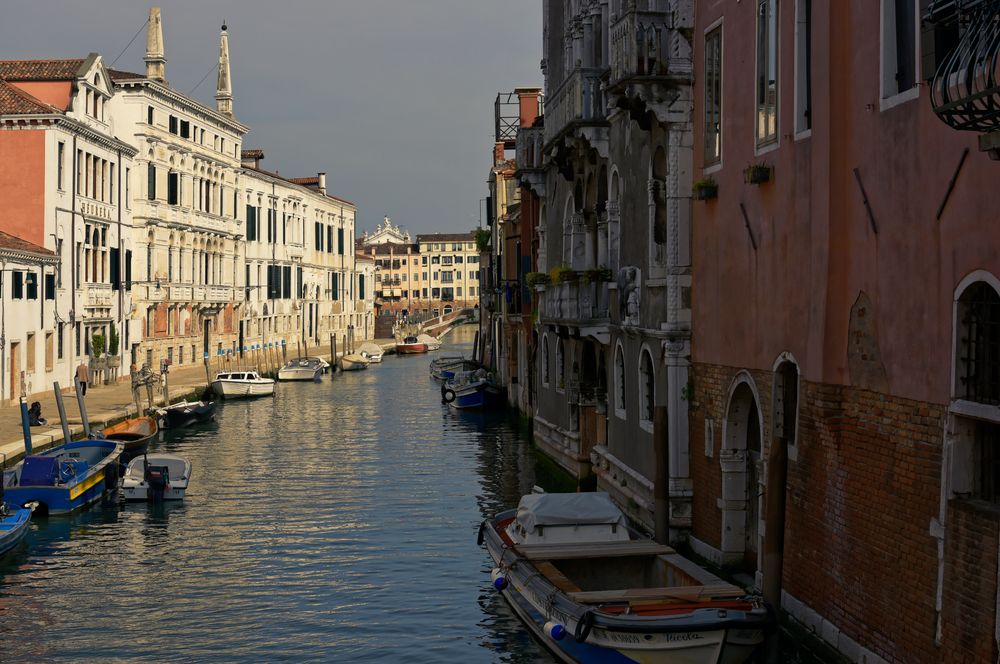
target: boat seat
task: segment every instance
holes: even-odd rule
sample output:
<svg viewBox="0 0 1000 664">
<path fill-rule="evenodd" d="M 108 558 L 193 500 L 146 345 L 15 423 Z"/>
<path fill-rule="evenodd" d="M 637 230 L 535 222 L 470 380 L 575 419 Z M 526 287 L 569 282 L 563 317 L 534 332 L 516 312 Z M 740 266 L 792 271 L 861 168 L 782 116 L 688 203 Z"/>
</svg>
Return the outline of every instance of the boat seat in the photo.
<svg viewBox="0 0 1000 664">
<path fill-rule="evenodd" d="M 715 585 L 703 585 L 667 587 L 621 589 L 597 591 L 571 592 L 570 597 L 575 601 L 585 604 L 596 604 L 616 602 L 627 602 L 631 604 L 638 605 L 654 602 L 689 602 L 706 601 L 716 598 L 734 598 L 746 595 L 745 591 L 731 584 L 724 583 Z"/>
<path fill-rule="evenodd" d="M 529 560 L 541 560 L 597 558 L 631 556 L 664 555 L 676 553 L 674 549 L 651 540 L 626 540 L 621 542 L 554 544 L 519 544 L 515 548 L 520 555 Z"/>
<path fill-rule="evenodd" d="M 546 561 L 534 561 L 535 568 L 560 590 L 567 593 L 578 593 L 582 591 L 577 585 L 550 562 Z"/>
</svg>

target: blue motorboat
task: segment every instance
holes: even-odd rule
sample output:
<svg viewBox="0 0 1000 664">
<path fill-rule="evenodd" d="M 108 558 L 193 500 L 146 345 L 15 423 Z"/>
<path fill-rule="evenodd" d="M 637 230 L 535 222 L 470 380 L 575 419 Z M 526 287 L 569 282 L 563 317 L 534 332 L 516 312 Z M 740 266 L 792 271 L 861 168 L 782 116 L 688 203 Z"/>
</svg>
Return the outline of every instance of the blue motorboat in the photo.
<svg viewBox="0 0 1000 664">
<path fill-rule="evenodd" d="M 458 409 L 493 409 L 502 406 L 505 400 L 502 388 L 495 384 L 490 375 L 483 369 L 470 372 L 458 373 L 455 377 L 445 383 L 441 389 L 442 401 L 452 407 Z"/>
<path fill-rule="evenodd" d="M 0 557 L 13 550 L 23 539 L 29 530 L 30 517 L 35 507 L 34 501 L 29 501 L 28 506 L 11 510 L 0 506 Z"/>
<path fill-rule="evenodd" d="M 37 455 L 29 454 L 13 469 L 4 472 L 3 483 L 6 502 L 15 507 L 23 507 L 33 501 L 38 503 L 37 510 L 43 514 L 67 514 L 84 507 L 101 498 L 105 492 L 116 489 L 120 480 L 118 462 L 124 448 L 124 442 L 105 440 L 81 440 L 62 445 Z"/>
</svg>

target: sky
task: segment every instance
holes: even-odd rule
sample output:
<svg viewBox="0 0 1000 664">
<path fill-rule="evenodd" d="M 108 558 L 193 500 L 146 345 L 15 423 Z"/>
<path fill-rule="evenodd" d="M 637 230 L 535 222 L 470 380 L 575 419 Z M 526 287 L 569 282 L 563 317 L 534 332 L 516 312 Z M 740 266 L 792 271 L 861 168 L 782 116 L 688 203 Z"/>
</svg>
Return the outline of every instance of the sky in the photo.
<svg viewBox="0 0 1000 664">
<path fill-rule="evenodd" d="M 374 229 L 385 214 L 410 233 L 458 232 L 478 227 L 492 156 L 495 94 L 524 86 L 541 86 L 541 2 L 537 0 L 161 0 L 167 80 L 172 87 L 213 107 L 220 28 L 225 19 L 229 32 L 235 116 L 251 128 L 243 147 L 264 149 L 262 167 L 292 178 L 327 172 L 328 192 L 357 204 L 357 234 Z M 100 53 L 108 64 L 120 56 L 113 68 L 144 73 L 145 29 L 126 47 L 148 17 L 149 4 L 128 0 L 0 0 L 0 59 L 85 57 L 90 52 Z"/>
</svg>

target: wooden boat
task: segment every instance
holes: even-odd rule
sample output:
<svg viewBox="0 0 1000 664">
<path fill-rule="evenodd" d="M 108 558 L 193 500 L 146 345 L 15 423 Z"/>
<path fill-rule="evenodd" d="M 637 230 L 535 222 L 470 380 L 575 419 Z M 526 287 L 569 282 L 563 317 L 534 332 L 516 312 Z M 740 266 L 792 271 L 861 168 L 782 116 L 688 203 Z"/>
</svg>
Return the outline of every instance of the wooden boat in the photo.
<svg viewBox="0 0 1000 664">
<path fill-rule="evenodd" d="M 36 506 L 35 502 L 29 501 L 28 506 L 15 509 L 9 509 L 4 505 L 0 505 L 0 557 L 13 550 L 21 542 L 28 531 L 31 515 Z"/>
<path fill-rule="evenodd" d="M 428 351 L 428 348 L 426 344 L 419 341 L 416 336 L 411 335 L 404 338 L 403 343 L 396 343 L 396 352 L 399 354 L 409 354 L 424 353 Z"/>
<path fill-rule="evenodd" d="M 373 342 L 365 342 L 358 348 L 358 353 L 367 359 L 369 363 L 381 363 L 383 359 L 384 351 L 379 345 Z"/>
<path fill-rule="evenodd" d="M 297 358 L 289 361 L 278 371 L 278 380 L 285 381 L 314 381 L 319 379 L 324 371 L 324 367 L 318 358 Z"/>
<path fill-rule="evenodd" d="M 495 384 L 490 375 L 485 369 L 479 368 L 472 371 L 457 372 L 441 386 L 442 401 L 453 408 L 460 409 L 482 409 L 487 410 L 501 407 L 505 400 L 502 388 Z"/>
<path fill-rule="evenodd" d="M 97 432 L 97 438 L 116 441 L 120 441 L 124 443 L 123 461 L 127 461 L 145 452 L 148 448 L 150 442 L 157 436 L 158 426 L 154 417 L 140 417 L 127 419 L 104 429 L 103 433 Z"/>
<path fill-rule="evenodd" d="M 765 632 L 774 627 L 774 616 L 761 599 L 727 583 L 674 552 L 672 548 L 638 536 L 627 525 L 624 516 L 603 492 L 566 494 L 533 494 L 523 497 L 517 509 L 503 512 L 481 524 L 479 542 L 485 543 L 495 565 L 491 575 L 492 583 L 536 636 L 563 662 L 635 661 L 647 663 L 738 664 L 749 660 L 765 640 Z"/>
<path fill-rule="evenodd" d="M 349 354 L 342 356 L 339 360 L 341 371 L 354 371 L 367 369 L 369 362 L 365 357 L 359 354 Z"/>
<path fill-rule="evenodd" d="M 431 377 L 437 380 L 446 381 L 455 378 L 456 374 L 476 370 L 480 365 L 459 355 L 460 356 L 445 356 L 432 360 L 429 367 Z"/>
<path fill-rule="evenodd" d="M 132 459 L 125 471 L 121 488 L 122 496 L 126 502 L 147 501 L 183 500 L 191 475 L 191 462 L 181 457 L 169 454 L 147 454 Z"/>
<path fill-rule="evenodd" d="M 417 341 L 426 345 L 428 351 L 434 351 L 438 350 L 442 347 L 442 343 L 438 338 L 428 334 L 424 333 L 417 336 Z"/>
<path fill-rule="evenodd" d="M 170 429 L 176 429 L 207 422 L 214 418 L 216 404 L 212 401 L 198 401 L 194 402 L 182 401 L 157 410 L 156 413 L 159 419 L 159 428 Z"/>
<path fill-rule="evenodd" d="M 100 440 L 81 440 L 64 444 L 37 455 L 28 455 L 13 469 L 4 472 L 3 483 L 7 503 L 17 507 L 23 507 L 31 501 L 38 501 L 37 512 L 44 514 L 67 514 L 84 507 L 101 498 L 105 491 L 112 491 L 118 487 L 119 480 L 118 461 L 124 449 L 124 443 L 120 441 Z"/>
<path fill-rule="evenodd" d="M 263 378 L 255 371 L 219 372 L 212 384 L 213 391 L 224 398 L 242 398 L 247 397 L 270 396 L 274 394 L 274 380 L 267 378 Z"/>
</svg>

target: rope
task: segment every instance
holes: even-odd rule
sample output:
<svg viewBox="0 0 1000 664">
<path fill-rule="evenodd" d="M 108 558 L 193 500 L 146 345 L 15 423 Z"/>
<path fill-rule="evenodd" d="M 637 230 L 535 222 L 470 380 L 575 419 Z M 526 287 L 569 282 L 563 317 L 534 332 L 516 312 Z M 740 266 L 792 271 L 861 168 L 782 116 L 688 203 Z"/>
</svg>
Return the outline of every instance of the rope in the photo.
<svg viewBox="0 0 1000 664">
<path fill-rule="evenodd" d="M 212 65 L 212 66 L 195 86 L 187 93 L 190 95 L 194 93 L 215 69 L 216 69 L 217 65 Z"/>
<path fill-rule="evenodd" d="M 139 29 L 128 43 L 122 50 L 114 60 L 108 66 L 109 68 L 114 66 L 114 65 L 134 42 L 135 40 L 149 22 L 149 19 L 147 18 L 140 27 Z"/>
</svg>

